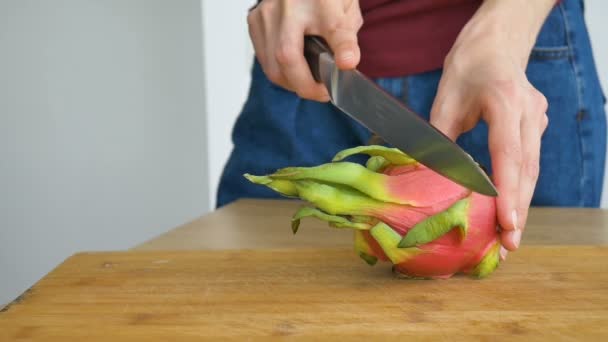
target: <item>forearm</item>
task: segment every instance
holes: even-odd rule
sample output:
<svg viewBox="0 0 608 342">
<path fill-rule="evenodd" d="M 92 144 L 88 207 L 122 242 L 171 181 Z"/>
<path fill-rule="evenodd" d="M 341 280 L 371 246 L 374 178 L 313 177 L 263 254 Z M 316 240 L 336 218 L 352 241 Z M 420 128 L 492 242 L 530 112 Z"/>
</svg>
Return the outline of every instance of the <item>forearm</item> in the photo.
<svg viewBox="0 0 608 342">
<path fill-rule="evenodd" d="M 477 40 L 490 48 L 503 49 L 508 49 L 524 68 L 527 64 L 528 58 L 541 28 L 548 14 L 556 4 L 555 0 L 485 0 L 481 6 L 459 35 L 456 45 Z"/>
</svg>

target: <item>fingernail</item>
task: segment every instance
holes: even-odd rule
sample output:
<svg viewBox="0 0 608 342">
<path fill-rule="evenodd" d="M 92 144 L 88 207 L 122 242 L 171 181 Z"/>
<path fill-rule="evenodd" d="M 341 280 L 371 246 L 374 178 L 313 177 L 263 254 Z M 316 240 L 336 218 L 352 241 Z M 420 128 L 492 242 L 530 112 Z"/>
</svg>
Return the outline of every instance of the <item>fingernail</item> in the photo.
<svg viewBox="0 0 608 342">
<path fill-rule="evenodd" d="M 518 218 L 517 211 L 515 210 L 513 210 L 511 214 L 512 222 L 513 226 L 515 230 L 519 230 L 518 223 Z"/>
<path fill-rule="evenodd" d="M 354 59 L 354 53 L 351 51 L 346 51 L 341 53 L 340 58 L 343 61 L 349 61 L 353 59 Z"/>
<path fill-rule="evenodd" d="M 509 251 L 502 246 L 500 248 L 500 260 L 502 261 L 506 260 L 507 254 L 508 256 Z"/>
<path fill-rule="evenodd" d="M 513 231 L 511 234 L 511 238 L 512 242 L 516 248 L 518 248 L 521 240 L 522 232 L 520 229 Z"/>
</svg>

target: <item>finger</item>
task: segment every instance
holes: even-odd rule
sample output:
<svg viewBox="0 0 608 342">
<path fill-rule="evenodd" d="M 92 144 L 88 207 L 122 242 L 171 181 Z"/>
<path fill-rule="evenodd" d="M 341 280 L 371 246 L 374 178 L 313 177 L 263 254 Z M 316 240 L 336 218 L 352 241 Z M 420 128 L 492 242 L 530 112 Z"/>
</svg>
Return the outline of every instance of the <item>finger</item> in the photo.
<svg viewBox="0 0 608 342">
<path fill-rule="evenodd" d="M 345 23 L 346 26 L 351 28 L 357 33 L 363 24 L 363 19 L 360 8 L 359 1 L 357 0 L 353 0 L 349 5 L 348 3 L 345 10 L 345 14 L 346 18 Z"/>
<path fill-rule="evenodd" d="M 520 174 L 521 182 L 519 205 L 519 225 L 523 230 L 527 221 L 528 209 L 530 205 L 539 175 L 540 167 L 541 135 L 543 130 L 541 120 L 541 114 L 536 114 L 530 115 L 526 115 L 522 121 L 521 130 L 523 153 L 523 159 Z"/>
<path fill-rule="evenodd" d="M 508 231 L 518 230 L 518 212 L 520 171 L 522 156 L 520 129 L 520 121 L 521 114 L 518 114 L 503 103 L 495 103 L 486 110 L 491 111 L 484 114 L 487 118 L 489 129 L 489 149 L 492 161 L 493 177 L 499 193 L 497 200 L 497 212 L 498 222 L 502 229 Z M 510 250 L 514 250 L 518 246 L 511 241 L 503 241 L 503 246 Z"/>
<path fill-rule="evenodd" d="M 283 78 L 290 88 L 303 98 L 325 102 L 329 100 L 329 96 L 325 87 L 321 84 L 316 82 L 312 75 L 303 53 L 304 45 L 304 29 L 303 25 L 299 25 L 289 17 L 285 17 L 281 26 L 280 34 L 275 52 L 275 58 Z"/>
<path fill-rule="evenodd" d="M 516 230 L 502 230 L 500 234 L 501 244 L 505 251 L 505 258 L 508 251 L 514 251 L 518 249 L 521 241 L 523 230 L 518 229 Z"/>
<path fill-rule="evenodd" d="M 517 225 L 521 231 L 525 230 L 530 204 L 532 200 L 539 175 L 540 167 L 541 139 L 543 133 L 547 126 L 548 122 L 546 111 L 548 106 L 546 98 L 539 92 L 535 90 L 531 92 L 530 101 L 527 111 L 522 118 L 520 128 L 522 144 L 522 163 L 520 171 L 520 187 L 518 209 L 517 214 L 518 220 Z M 513 231 L 504 231 L 502 240 L 506 243 L 511 242 L 515 247 L 519 246 L 521 238 L 521 232 L 517 233 Z"/>
<path fill-rule="evenodd" d="M 457 113 L 459 109 L 456 104 L 456 102 L 437 97 L 434 102 L 431 110 L 430 119 L 430 123 L 436 128 L 447 136 L 450 140 L 455 141 L 462 132 L 461 126 L 457 119 L 461 116 Z"/>
<path fill-rule="evenodd" d="M 357 35 L 358 27 L 353 26 L 353 21 L 346 17 L 347 14 L 339 1 L 331 1 L 321 14 L 322 35 L 326 40 L 334 54 L 334 58 L 339 69 L 352 69 L 356 67 L 360 60 L 360 52 L 358 44 Z"/>
<path fill-rule="evenodd" d="M 430 116 L 430 123 L 454 142 L 462 132 L 462 126 L 460 122 L 461 115 L 460 111 L 470 111 L 464 100 L 460 96 L 458 93 L 444 91 L 447 89 L 446 81 L 449 76 L 443 75 L 439 84 L 437 93 L 432 106 Z"/>
<path fill-rule="evenodd" d="M 514 231 L 503 230 L 501 238 L 504 245 L 511 249 L 517 249 L 521 240 L 521 235 L 526 225 L 529 207 L 534 191 L 538 177 L 539 171 L 540 147 L 540 140 L 542 133 L 540 115 L 535 114 L 527 114 L 523 116 L 520 127 L 522 146 L 522 162 L 520 172 L 520 180 L 519 195 L 517 211 L 517 220 L 516 225 L 520 230 Z"/>
<path fill-rule="evenodd" d="M 263 58 L 259 58 L 261 66 L 267 78 L 273 83 L 286 89 L 291 90 L 283 76 L 275 57 L 275 52 L 277 44 L 277 34 L 279 26 L 279 19 L 277 13 L 280 9 L 276 2 L 264 1 L 251 13 L 257 15 L 253 20 L 254 34 L 260 37 L 257 43 L 258 47 L 254 44 L 256 51 L 256 56 L 263 56 Z"/>
<path fill-rule="evenodd" d="M 501 246 L 499 252 L 500 261 L 502 261 L 506 260 L 507 257 L 509 252 L 508 250 L 503 247 L 505 246 Z"/>
<path fill-rule="evenodd" d="M 250 38 L 252 42 L 256 58 L 261 65 L 265 64 L 266 55 L 265 51 L 266 51 L 264 36 L 263 27 L 259 13 L 257 9 L 253 9 L 247 17 L 248 29 Z"/>
</svg>

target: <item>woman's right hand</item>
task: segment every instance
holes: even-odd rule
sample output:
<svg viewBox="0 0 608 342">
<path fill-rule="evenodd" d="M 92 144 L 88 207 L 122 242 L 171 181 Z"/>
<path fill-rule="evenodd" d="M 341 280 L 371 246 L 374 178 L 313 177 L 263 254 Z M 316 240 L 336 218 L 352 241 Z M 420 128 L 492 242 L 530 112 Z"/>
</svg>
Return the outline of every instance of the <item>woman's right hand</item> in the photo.
<svg viewBox="0 0 608 342">
<path fill-rule="evenodd" d="M 258 61 L 269 80 L 278 85 L 296 93 L 302 98 L 324 102 L 329 101 L 329 95 L 326 88 L 322 84 L 315 82 L 304 56 L 304 35 L 315 35 L 323 37 L 332 49 L 337 66 L 341 69 L 354 69 L 360 61 L 360 52 L 357 41 L 357 33 L 363 22 L 359 6 L 358 0 L 264 0 L 251 11 L 247 17 L 250 35 Z"/>
</svg>

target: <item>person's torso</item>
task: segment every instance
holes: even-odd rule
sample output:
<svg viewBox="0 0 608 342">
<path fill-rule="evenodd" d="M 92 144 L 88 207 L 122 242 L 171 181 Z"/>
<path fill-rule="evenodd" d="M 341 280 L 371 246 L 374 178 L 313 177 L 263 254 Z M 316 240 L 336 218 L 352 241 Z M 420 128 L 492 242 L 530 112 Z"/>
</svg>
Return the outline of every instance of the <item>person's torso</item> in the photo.
<svg viewBox="0 0 608 342">
<path fill-rule="evenodd" d="M 460 31 L 475 12 L 481 4 L 481 0 L 359 0 L 364 22 L 363 26 L 358 34 L 362 57 L 359 69 L 369 76 L 374 77 L 402 76 L 437 69 L 441 67 L 446 56 Z"/>
</svg>

